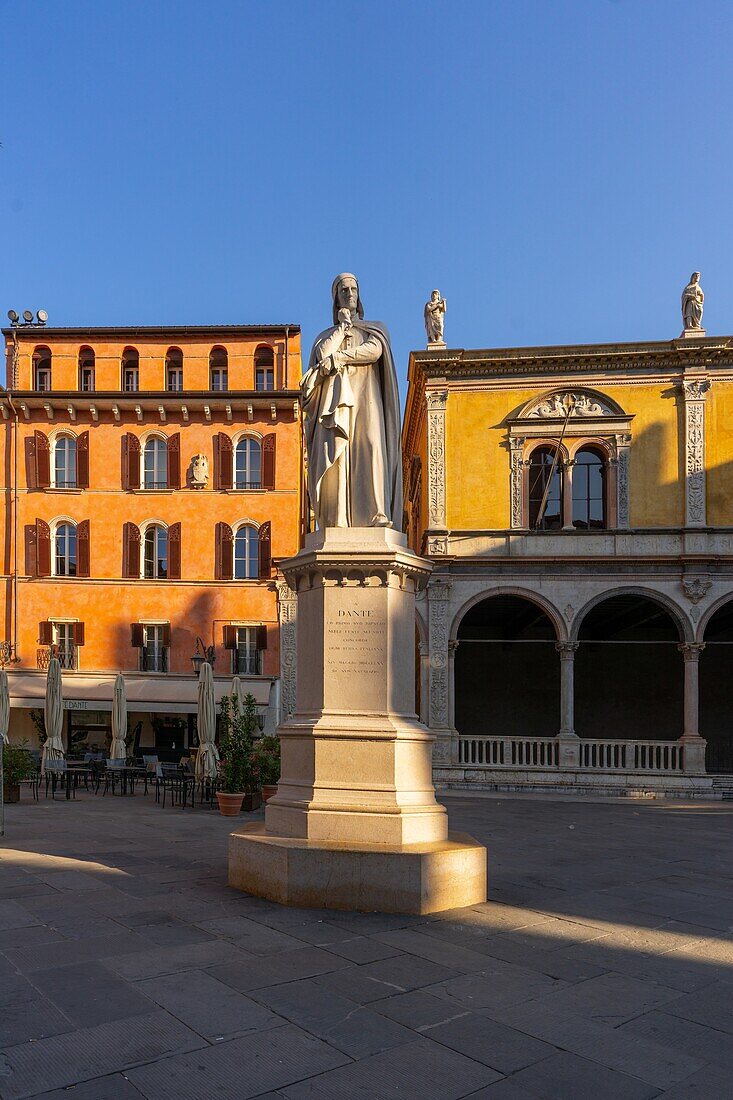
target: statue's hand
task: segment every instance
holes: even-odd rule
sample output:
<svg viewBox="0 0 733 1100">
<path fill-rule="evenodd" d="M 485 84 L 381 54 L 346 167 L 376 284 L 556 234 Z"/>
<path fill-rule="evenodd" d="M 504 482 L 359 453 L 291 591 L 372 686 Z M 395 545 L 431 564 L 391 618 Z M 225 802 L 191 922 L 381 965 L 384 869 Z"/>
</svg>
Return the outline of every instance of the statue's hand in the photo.
<svg viewBox="0 0 733 1100">
<path fill-rule="evenodd" d="M 337 317 L 339 324 L 343 325 L 348 328 L 352 328 L 352 319 L 350 309 L 343 308 L 339 310 Z"/>
</svg>

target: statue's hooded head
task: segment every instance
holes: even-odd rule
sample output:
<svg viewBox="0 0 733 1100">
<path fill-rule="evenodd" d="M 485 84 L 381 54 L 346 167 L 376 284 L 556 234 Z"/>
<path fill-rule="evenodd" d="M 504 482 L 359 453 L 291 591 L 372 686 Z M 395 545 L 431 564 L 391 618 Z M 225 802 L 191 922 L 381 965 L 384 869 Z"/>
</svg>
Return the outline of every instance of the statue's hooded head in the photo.
<svg viewBox="0 0 733 1100">
<path fill-rule="evenodd" d="M 357 300 L 356 307 L 357 315 L 362 320 L 364 316 L 364 309 L 360 298 L 358 281 L 353 274 L 344 272 L 338 275 L 334 280 L 332 286 L 333 320 L 334 324 L 338 324 L 338 313 L 341 308 L 346 308 L 339 302 L 339 289 L 342 283 L 348 280 L 353 282 L 356 286 Z"/>
<path fill-rule="evenodd" d="M 690 285 L 698 282 L 700 278 L 701 272 L 693 272 L 690 279 Z"/>
</svg>

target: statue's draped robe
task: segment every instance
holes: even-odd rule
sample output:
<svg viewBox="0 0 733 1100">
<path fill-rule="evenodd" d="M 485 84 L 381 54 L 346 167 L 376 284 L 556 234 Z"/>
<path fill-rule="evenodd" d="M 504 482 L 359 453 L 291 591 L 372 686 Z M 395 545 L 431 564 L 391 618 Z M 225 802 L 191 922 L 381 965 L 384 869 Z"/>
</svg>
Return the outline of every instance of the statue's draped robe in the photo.
<svg viewBox="0 0 733 1100">
<path fill-rule="evenodd" d="M 686 329 L 700 328 L 702 323 L 704 295 L 698 283 L 690 283 L 683 292 L 682 299 L 682 309 L 684 325 Z"/>
<path fill-rule="evenodd" d="M 424 311 L 424 318 L 426 330 L 429 342 L 437 342 L 443 339 L 443 326 L 442 303 L 439 301 L 436 305 L 440 308 L 434 308 L 435 303 L 430 302 L 426 304 Z"/>
<path fill-rule="evenodd" d="M 310 356 L 309 367 L 301 383 L 308 464 L 308 484 L 311 501 L 319 527 L 393 526 L 400 531 L 402 526 L 402 486 L 399 400 L 396 373 L 387 332 L 379 323 L 356 320 L 351 329 L 347 348 L 342 342 L 342 330 L 338 327 L 329 328 L 317 337 Z M 340 363 L 347 359 L 341 370 L 332 371 L 335 356 Z"/>
</svg>

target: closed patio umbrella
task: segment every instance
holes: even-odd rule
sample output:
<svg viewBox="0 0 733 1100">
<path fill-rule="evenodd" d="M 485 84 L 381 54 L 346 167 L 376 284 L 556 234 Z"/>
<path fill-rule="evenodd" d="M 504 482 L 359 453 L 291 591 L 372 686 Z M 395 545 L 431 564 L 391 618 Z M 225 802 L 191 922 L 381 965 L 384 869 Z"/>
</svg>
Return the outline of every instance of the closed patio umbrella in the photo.
<svg viewBox="0 0 733 1100">
<path fill-rule="evenodd" d="M 52 657 L 49 662 L 44 710 L 44 722 L 47 737 L 43 747 L 41 766 L 41 774 L 44 774 L 47 761 L 54 760 L 61 760 L 65 757 L 62 739 L 63 719 L 63 700 L 60 664 L 57 658 Z"/>
<path fill-rule="evenodd" d="M 198 688 L 197 724 L 198 730 L 199 748 L 196 760 L 196 779 L 215 779 L 218 773 L 217 767 L 219 756 L 215 742 L 216 720 L 212 666 L 208 662 L 204 662 L 201 667 Z"/>
<path fill-rule="evenodd" d="M 240 712 L 244 710 L 244 694 L 240 679 L 236 674 L 233 678 L 230 691 L 230 695 L 236 697 L 240 711 Z"/>
<path fill-rule="evenodd" d="M 4 670 L 0 670 L 0 743 L 9 743 L 8 733 L 10 714 L 9 689 L 8 684 L 7 674 Z"/>
<path fill-rule="evenodd" d="M 115 680 L 111 713 L 112 739 L 110 754 L 110 760 L 125 760 L 127 755 L 126 741 L 127 729 L 127 710 L 124 678 L 121 673 L 118 673 Z"/>
</svg>

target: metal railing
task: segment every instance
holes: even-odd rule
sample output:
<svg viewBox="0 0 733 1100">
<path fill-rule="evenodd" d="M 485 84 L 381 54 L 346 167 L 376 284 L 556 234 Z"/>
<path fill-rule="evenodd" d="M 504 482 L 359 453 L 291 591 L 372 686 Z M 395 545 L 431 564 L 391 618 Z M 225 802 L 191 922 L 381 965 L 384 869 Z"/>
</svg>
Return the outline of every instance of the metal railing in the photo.
<svg viewBox="0 0 733 1100">
<path fill-rule="evenodd" d="M 65 646 L 54 645 L 37 649 L 37 668 L 44 670 L 48 670 L 50 660 L 53 656 L 58 659 L 62 669 L 67 670 L 77 670 L 77 648 L 74 644 L 64 645 Z"/>
</svg>

